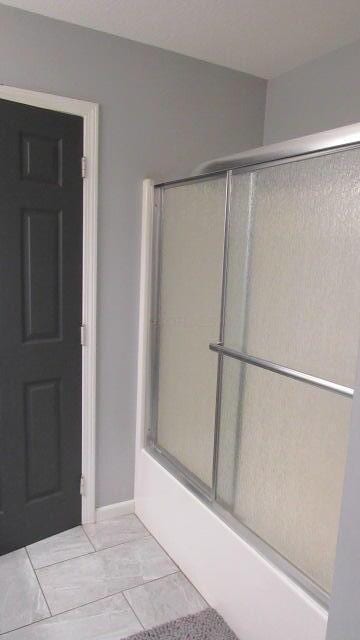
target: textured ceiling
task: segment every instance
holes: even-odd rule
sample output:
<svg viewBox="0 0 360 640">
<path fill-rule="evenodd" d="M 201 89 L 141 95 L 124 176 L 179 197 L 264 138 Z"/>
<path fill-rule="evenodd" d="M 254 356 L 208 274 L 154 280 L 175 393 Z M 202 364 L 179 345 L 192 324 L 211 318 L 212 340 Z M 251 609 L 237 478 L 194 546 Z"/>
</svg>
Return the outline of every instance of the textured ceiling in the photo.
<svg viewBox="0 0 360 640">
<path fill-rule="evenodd" d="M 303 63 L 360 38 L 360 0 L 6 0 L 2 3 L 146 43 L 267 78 L 274 77 Z"/>
</svg>

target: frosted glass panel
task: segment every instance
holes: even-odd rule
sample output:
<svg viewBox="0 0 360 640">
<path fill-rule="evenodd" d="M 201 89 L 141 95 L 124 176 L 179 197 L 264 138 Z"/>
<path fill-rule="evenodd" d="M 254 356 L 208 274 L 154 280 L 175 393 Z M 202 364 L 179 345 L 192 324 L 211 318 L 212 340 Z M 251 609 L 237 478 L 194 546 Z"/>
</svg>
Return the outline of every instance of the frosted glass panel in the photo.
<svg viewBox="0 0 360 640">
<path fill-rule="evenodd" d="M 248 365 L 242 365 L 237 361 L 225 357 L 224 362 L 218 481 L 218 499 L 234 512 L 236 517 L 325 590 L 330 592 L 332 579 L 347 442 L 347 434 L 351 408 L 351 400 L 324 390 Z"/>
<path fill-rule="evenodd" d="M 231 207 L 227 306 L 226 313 L 225 344 L 263 358 L 349 386 L 354 385 L 360 323 L 360 220 L 359 198 L 360 192 L 360 150 L 354 150 L 259 170 L 251 174 L 238 175 L 233 178 Z"/>
<path fill-rule="evenodd" d="M 217 372 L 217 362 L 209 350 L 209 342 L 218 340 L 219 332 L 224 232 L 225 190 L 225 179 L 207 181 L 168 188 L 164 191 L 160 246 L 161 254 L 159 329 L 159 382 L 157 416 L 157 443 L 207 485 L 212 485 L 213 452 Z"/>
</svg>

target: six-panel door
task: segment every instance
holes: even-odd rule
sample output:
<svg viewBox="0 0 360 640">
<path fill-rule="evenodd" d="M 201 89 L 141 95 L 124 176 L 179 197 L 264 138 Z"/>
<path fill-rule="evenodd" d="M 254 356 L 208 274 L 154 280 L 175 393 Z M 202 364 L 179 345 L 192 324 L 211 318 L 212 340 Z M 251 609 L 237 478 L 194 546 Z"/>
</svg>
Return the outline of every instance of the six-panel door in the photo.
<svg viewBox="0 0 360 640">
<path fill-rule="evenodd" d="M 80 117 L 55 112 L 0 100 L 0 436 L 1 440 L 0 531 L 0 553 L 5 553 L 79 524 L 81 520 L 81 498 L 79 489 L 81 472 L 81 357 L 80 328 L 82 317 L 82 193 L 81 159 L 83 150 L 83 123 Z"/>
</svg>

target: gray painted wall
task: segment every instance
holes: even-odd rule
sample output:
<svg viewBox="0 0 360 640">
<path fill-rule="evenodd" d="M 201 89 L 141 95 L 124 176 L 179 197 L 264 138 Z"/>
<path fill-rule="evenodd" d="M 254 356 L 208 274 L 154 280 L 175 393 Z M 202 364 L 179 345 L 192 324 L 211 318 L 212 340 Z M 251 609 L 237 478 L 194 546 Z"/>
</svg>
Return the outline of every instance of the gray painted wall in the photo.
<svg viewBox="0 0 360 640">
<path fill-rule="evenodd" d="M 355 43 L 344 47 L 271 80 L 268 85 L 264 140 L 265 144 L 320 131 L 330 129 L 360 121 L 360 84 L 358 80 L 360 64 L 360 40 Z"/>
<path fill-rule="evenodd" d="M 101 107 L 100 138 L 98 373 L 97 462 L 97 505 L 103 505 L 132 498 L 133 492 L 137 339 L 141 197 L 141 184 L 144 177 L 164 179 L 187 174 L 203 160 L 262 144 L 266 83 L 261 79 L 151 47 L 0 5 L 0 83 L 99 102 Z"/>
</svg>

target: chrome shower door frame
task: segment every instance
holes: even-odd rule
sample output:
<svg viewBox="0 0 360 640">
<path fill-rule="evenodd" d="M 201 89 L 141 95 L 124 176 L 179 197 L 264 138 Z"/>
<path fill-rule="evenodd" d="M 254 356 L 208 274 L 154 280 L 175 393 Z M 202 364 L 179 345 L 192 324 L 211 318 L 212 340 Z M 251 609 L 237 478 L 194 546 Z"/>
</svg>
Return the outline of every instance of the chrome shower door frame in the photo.
<svg viewBox="0 0 360 640">
<path fill-rule="evenodd" d="M 212 486 L 208 487 L 204 482 L 184 466 L 157 442 L 157 409 L 159 373 L 159 356 L 160 328 L 158 323 L 160 304 L 161 245 L 161 233 L 164 210 L 163 201 L 164 190 L 169 187 L 174 187 L 185 184 L 197 184 L 213 179 L 226 179 L 226 190 L 224 204 L 224 239 L 221 294 L 223 298 L 226 290 L 226 262 L 227 256 L 226 243 L 228 220 L 228 204 L 230 200 L 228 192 L 230 181 L 230 172 L 221 171 L 214 174 L 192 177 L 155 185 L 152 245 L 152 260 L 150 329 L 151 333 L 150 344 L 150 377 L 148 384 L 150 391 L 150 404 L 148 413 L 146 441 L 147 448 L 158 461 L 177 478 L 208 504 L 212 503 L 215 498 L 215 484 L 214 480 L 215 466 L 215 459 L 213 463 L 213 471 Z M 221 314 L 219 334 L 219 341 L 223 339 L 224 316 L 225 310 L 225 298 L 221 299 Z M 219 376 L 221 376 L 221 357 L 218 361 L 217 396 L 219 392 Z M 218 410 L 220 399 L 216 403 L 216 417 Z M 217 418 L 215 418 L 215 440 L 217 436 L 216 426 Z"/>
<path fill-rule="evenodd" d="M 327 610 L 329 604 L 329 594 L 274 549 L 217 502 L 216 495 L 221 410 L 223 361 L 225 357 L 233 358 L 331 391 L 352 398 L 355 390 L 320 378 L 228 348 L 224 344 L 224 332 L 226 301 L 229 224 L 232 176 L 242 173 L 249 173 L 282 164 L 286 164 L 336 153 L 360 148 L 360 125 L 352 125 L 335 130 L 257 149 L 227 159 L 215 161 L 202 166 L 212 169 L 203 174 L 155 184 L 154 232 L 153 236 L 152 285 L 150 357 L 150 371 L 148 385 L 150 392 L 150 407 L 147 422 L 146 446 L 148 451 L 173 475 L 204 502 L 235 531 L 269 561 L 309 594 Z M 219 323 L 219 338 L 217 343 L 211 343 L 208 348 L 217 353 L 218 360 L 213 462 L 212 487 L 208 487 L 157 443 L 157 415 L 159 356 L 159 328 L 158 319 L 160 286 L 159 280 L 161 253 L 161 223 L 163 215 L 163 193 L 165 189 L 182 185 L 202 182 L 208 180 L 226 177 L 226 195 L 225 199 L 221 304 Z"/>
</svg>

